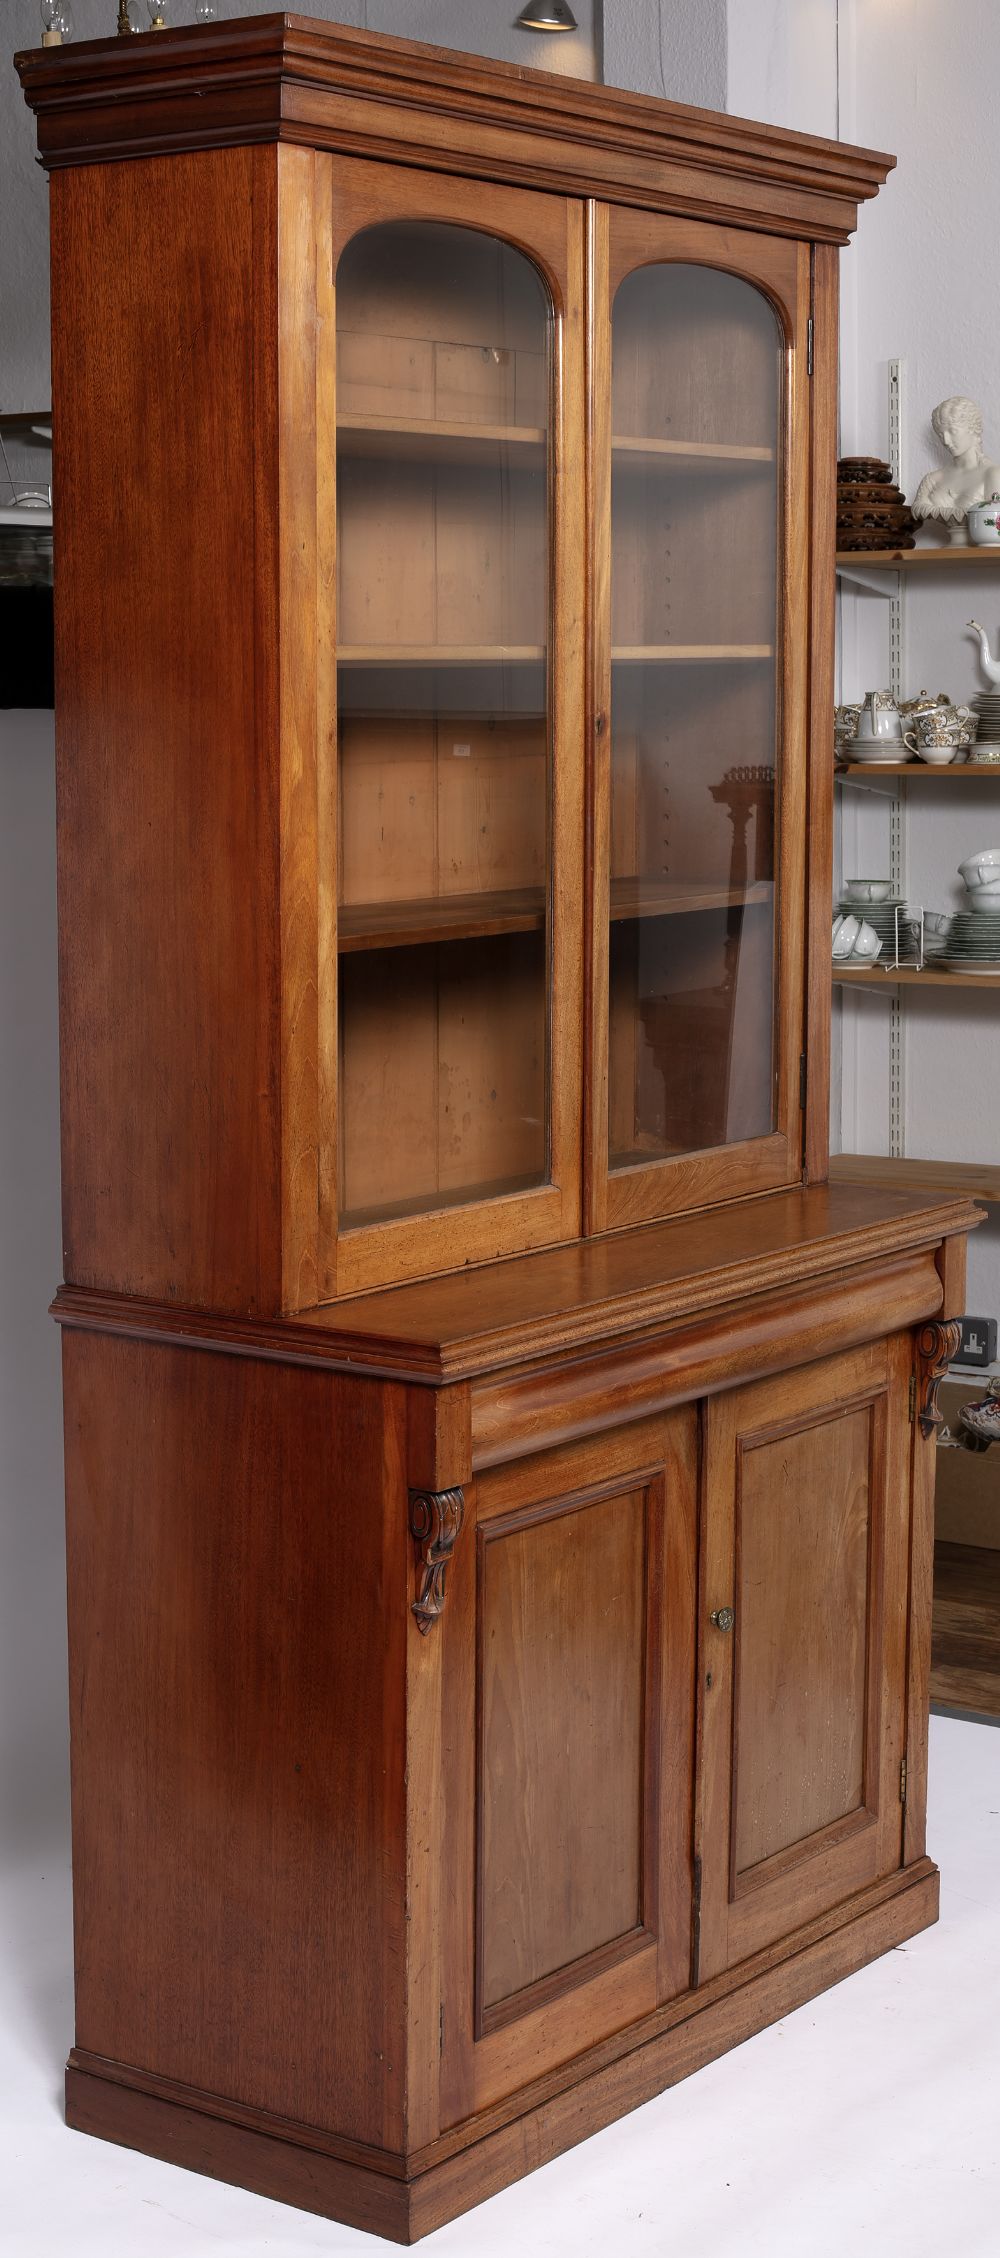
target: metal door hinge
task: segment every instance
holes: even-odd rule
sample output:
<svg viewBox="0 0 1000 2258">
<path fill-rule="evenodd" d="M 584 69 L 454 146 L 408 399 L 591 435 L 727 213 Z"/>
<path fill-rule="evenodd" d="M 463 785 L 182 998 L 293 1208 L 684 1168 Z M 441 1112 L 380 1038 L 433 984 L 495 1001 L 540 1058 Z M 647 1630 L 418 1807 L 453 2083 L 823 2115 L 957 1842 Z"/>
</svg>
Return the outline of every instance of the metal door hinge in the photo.
<svg viewBox="0 0 1000 2258">
<path fill-rule="evenodd" d="M 907 1757 L 904 1755 L 901 1762 L 900 1771 L 900 1801 L 905 1806 L 907 1793 Z"/>
<path fill-rule="evenodd" d="M 909 1421 L 912 1425 L 915 1419 L 917 1386 L 915 1374 L 911 1374 L 909 1381 L 908 1402 L 908 1413 Z"/>
<path fill-rule="evenodd" d="M 807 322 L 807 375 L 812 377 L 814 369 L 814 321 L 811 315 Z"/>
<path fill-rule="evenodd" d="M 805 1113 L 807 1102 L 807 1054 L 803 1053 L 800 1057 L 800 1073 L 799 1082 L 800 1110 Z"/>
</svg>

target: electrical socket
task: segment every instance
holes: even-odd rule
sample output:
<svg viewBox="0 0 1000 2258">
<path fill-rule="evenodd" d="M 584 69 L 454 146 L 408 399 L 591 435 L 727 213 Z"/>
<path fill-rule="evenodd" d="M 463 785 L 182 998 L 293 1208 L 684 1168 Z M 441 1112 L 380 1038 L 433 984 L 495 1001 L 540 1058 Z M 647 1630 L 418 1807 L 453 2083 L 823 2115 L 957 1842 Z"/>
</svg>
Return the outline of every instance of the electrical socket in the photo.
<svg viewBox="0 0 1000 2258">
<path fill-rule="evenodd" d="M 984 1368 L 993 1363 L 997 1355 L 998 1328 L 997 1319 L 963 1316 L 960 1320 L 961 1335 L 959 1347 L 954 1364 Z"/>
</svg>

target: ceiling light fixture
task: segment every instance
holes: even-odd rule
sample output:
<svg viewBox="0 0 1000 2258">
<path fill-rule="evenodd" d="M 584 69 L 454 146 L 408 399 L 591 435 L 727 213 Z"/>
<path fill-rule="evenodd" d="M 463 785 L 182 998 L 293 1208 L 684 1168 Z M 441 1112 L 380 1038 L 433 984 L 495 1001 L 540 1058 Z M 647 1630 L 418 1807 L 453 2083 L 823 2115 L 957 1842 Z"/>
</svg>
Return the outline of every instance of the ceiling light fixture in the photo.
<svg viewBox="0 0 1000 2258">
<path fill-rule="evenodd" d="M 515 28 L 541 33 L 571 32 L 578 29 L 577 20 L 565 0 L 528 0 L 516 19 Z"/>
</svg>

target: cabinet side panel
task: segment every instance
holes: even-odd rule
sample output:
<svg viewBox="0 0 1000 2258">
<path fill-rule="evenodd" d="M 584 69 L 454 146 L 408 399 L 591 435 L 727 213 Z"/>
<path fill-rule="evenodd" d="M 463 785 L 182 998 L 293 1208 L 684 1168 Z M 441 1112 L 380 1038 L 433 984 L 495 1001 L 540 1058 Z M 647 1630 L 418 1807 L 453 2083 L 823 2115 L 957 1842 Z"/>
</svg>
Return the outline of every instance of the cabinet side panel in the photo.
<svg viewBox="0 0 1000 2258">
<path fill-rule="evenodd" d="M 409 1562 L 403 1389 L 247 1359 L 67 1332 L 65 1346 L 78 2045 L 99 2056 L 377 2146 L 401 2146 L 403 2062 L 404 1682 Z"/>
<path fill-rule="evenodd" d="M 277 944 L 277 792 L 273 665 L 274 617 L 274 151 L 236 150 L 83 168 L 52 183 L 58 774 L 65 1276 L 72 1282 L 239 1312 L 280 1307 Z"/>
</svg>

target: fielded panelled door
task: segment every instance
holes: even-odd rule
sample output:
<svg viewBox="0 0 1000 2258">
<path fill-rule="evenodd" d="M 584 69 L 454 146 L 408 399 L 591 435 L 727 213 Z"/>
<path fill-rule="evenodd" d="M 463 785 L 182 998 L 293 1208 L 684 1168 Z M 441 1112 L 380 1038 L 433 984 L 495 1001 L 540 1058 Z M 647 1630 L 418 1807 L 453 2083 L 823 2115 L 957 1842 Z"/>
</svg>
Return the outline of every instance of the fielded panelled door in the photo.
<svg viewBox="0 0 1000 2258">
<path fill-rule="evenodd" d="M 450 1565 L 443 1648 L 444 1910 L 441 2090 L 443 2125 L 454 2123 L 685 1991 L 691 1975 L 691 1850 L 697 1489 L 697 1413 L 689 1407 L 491 1471 L 477 1479 L 472 1519 Z"/>
<path fill-rule="evenodd" d="M 900 1865 L 910 1509 L 909 1336 L 897 1336 L 806 1369 L 713 1398 L 708 1405 L 702 1540 L 702 1627 L 700 1797 L 701 1912 L 699 1974 L 701 1981 L 737 1963 Z"/>
</svg>

